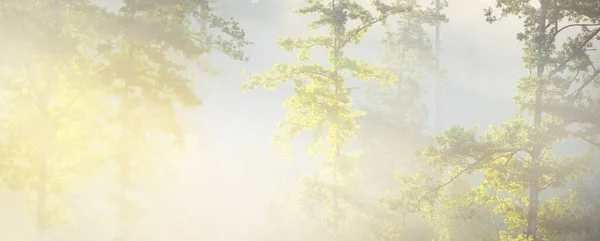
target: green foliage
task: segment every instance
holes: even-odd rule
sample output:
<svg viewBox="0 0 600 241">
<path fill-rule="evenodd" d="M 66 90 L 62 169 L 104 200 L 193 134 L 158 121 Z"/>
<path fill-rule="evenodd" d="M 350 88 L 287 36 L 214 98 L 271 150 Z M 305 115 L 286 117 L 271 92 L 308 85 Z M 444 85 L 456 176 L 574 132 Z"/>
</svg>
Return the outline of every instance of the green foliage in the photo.
<svg viewBox="0 0 600 241">
<path fill-rule="evenodd" d="M 583 32 L 575 38 L 567 39 L 564 50 L 557 50 L 555 46 L 561 20 L 568 19 L 572 21 L 598 21 L 588 15 L 582 13 L 575 3 L 568 1 L 564 3 L 541 1 L 541 6 L 536 6 L 528 1 L 497 1 L 496 8 L 500 9 L 502 16 L 514 15 L 524 18 L 524 31 L 517 36 L 524 44 L 524 63 L 526 68 L 535 69 L 530 76 L 521 79 L 517 87 L 518 93 L 514 100 L 522 110 L 531 112 L 534 117 L 531 122 L 525 116 L 519 115 L 497 127 L 493 127 L 482 136 L 477 135 L 477 130 L 467 130 L 461 127 L 455 127 L 436 137 L 436 145 L 428 148 L 423 155 L 440 176 L 448 176 L 446 181 L 418 177 L 401 179 L 407 187 L 399 200 L 406 208 L 426 212 L 430 211 L 433 203 L 439 203 L 447 208 L 481 204 L 492 207 L 496 213 L 504 217 L 509 230 L 501 234 L 500 240 L 524 240 L 536 238 L 535 233 L 529 231 L 524 236 L 520 230 L 528 226 L 527 218 L 533 218 L 533 224 L 538 226 L 536 220 L 543 220 L 552 213 L 557 212 L 550 201 L 540 205 L 540 210 L 531 212 L 530 200 L 535 199 L 536 204 L 540 192 L 552 188 L 560 188 L 590 172 L 593 151 L 579 156 L 554 156 L 552 149 L 554 143 L 568 140 L 569 134 L 564 128 L 574 121 L 565 118 L 538 115 L 543 108 L 552 109 L 555 103 L 569 100 L 566 95 L 571 85 L 577 82 L 577 78 L 568 80 L 557 75 L 566 70 L 575 70 L 578 74 L 594 67 L 578 64 L 578 60 L 589 58 L 583 49 L 589 47 L 589 40 L 599 32 L 587 30 L 587 25 L 576 24 L 572 26 L 582 26 Z M 471 174 L 484 175 L 478 186 L 458 198 L 448 198 L 443 189 L 459 178 Z M 543 229 L 536 237 L 543 240 L 550 238 L 552 231 Z M 491 8 L 485 11 L 489 22 L 496 21 Z M 529 190 L 534 182 L 536 190 L 532 194 Z M 553 27 L 547 28 L 546 23 Z"/>
<path fill-rule="evenodd" d="M 87 24 L 94 23 L 98 8 L 84 1 L 75 1 L 62 8 L 52 1 L 3 1 L 0 28 L 3 54 L 0 58 L 0 69 L 6 70 L 0 74 L 1 89 L 3 97 L 2 108 L 2 169 L 0 175 L 10 188 L 17 190 L 24 190 L 35 193 L 34 204 L 37 210 L 38 229 L 44 230 L 67 221 L 61 205 L 55 197 L 73 185 L 65 185 L 101 164 L 108 155 L 107 149 L 102 146 L 102 142 L 111 138 L 103 134 L 104 126 L 101 120 L 97 118 L 106 108 L 97 103 L 104 98 L 97 89 L 99 82 L 98 69 L 92 58 L 84 54 L 82 50 L 90 47 L 84 40 L 94 33 Z M 37 17 L 23 17 L 29 15 Z"/>
<path fill-rule="evenodd" d="M 548 214 L 544 215 L 544 219 L 540 220 L 540 225 L 544 230 L 548 230 L 554 240 L 571 240 L 575 241 L 584 240 L 594 240 L 599 238 L 600 234 L 596 228 L 596 224 L 599 223 L 598 206 L 598 198 L 600 193 L 597 187 L 594 187 L 594 183 L 592 178 L 587 178 L 578 182 L 571 186 L 571 190 L 568 196 L 556 198 L 546 204 L 545 210 Z"/>
<path fill-rule="evenodd" d="M 262 86 L 275 90 L 278 84 L 292 82 L 296 94 L 285 101 L 283 105 L 290 110 L 284 120 L 280 124 L 280 131 L 275 137 L 276 144 L 289 147 L 288 142 L 303 131 L 311 131 L 314 142 L 306 147 L 308 152 L 319 159 L 321 164 L 327 167 L 316 177 L 307 177 L 302 181 L 304 189 L 301 199 L 307 210 L 312 210 L 325 215 L 325 223 L 330 231 L 330 238 L 348 240 L 340 234 L 344 223 L 348 222 L 354 212 L 352 206 L 357 204 L 353 197 L 351 189 L 357 177 L 356 157 L 359 153 L 346 150 L 356 133 L 357 119 L 365 113 L 354 109 L 349 89 L 344 86 L 346 78 L 352 77 L 368 82 L 376 82 L 380 84 L 394 83 L 396 79 L 392 73 L 379 70 L 363 61 L 351 59 L 343 54 L 344 49 L 351 44 L 358 44 L 362 36 L 375 24 L 385 24 L 389 16 L 405 12 L 414 6 L 400 1 L 388 6 L 378 1 L 373 2 L 376 9 L 374 13 L 356 2 L 341 0 L 328 3 L 324 1 L 309 1 L 308 6 L 299 9 L 295 12 L 302 14 L 318 14 L 319 18 L 307 26 L 312 29 L 326 27 L 330 30 L 328 35 L 297 39 L 289 38 L 281 38 L 277 42 L 284 50 L 298 53 L 297 62 L 290 64 L 276 64 L 267 74 L 255 75 L 243 86 L 243 90 L 249 90 Z M 317 48 L 324 49 L 328 54 L 327 60 L 330 66 L 318 65 L 311 59 L 312 51 Z M 358 22 L 357 27 L 348 29 L 350 21 Z"/>
<path fill-rule="evenodd" d="M 531 173 L 535 171 L 540 175 L 538 182 L 541 191 L 551 188 L 563 187 L 567 183 L 590 171 L 592 152 L 582 156 L 566 157 L 554 157 L 549 146 L 546 147 L 541 164 L 534 171 L 531 167 L 531 158 L 528 154 L 533 145 L 531 132 L 532 126 L 523 118 L 516 118 L 489 131 L 483 136 L 476 135 L 476 131 L 455 127 L 441 135 L 436 137 L 437 146 L 431 146 L 423 153 L 429 164 L 436 169 L 437 173 L 449 176 L 447 181 L 416 176 L 410 179 L 400 179 L 406 187 L 402 204 L 407 208 L 415 207 L 422 212 L 427 212 L 431 210 L 431 203 L 436 200 L 447 208 L 464 207 L 475 204 L 482 204 L 493 207 L 495 212 L 504 217 L 509 230 L 518 230 L 526 225 L 524 211 L 529 198 L 528 187 Z M 483 180 L 479 185 L 463 195 L 458 199 L 444 195 L 441 189 L 452 183 L 462 175 L 467 175 L 473 173 L 483 173 Z"/>
<path fill-rule="evenodd" d="M 600 26 L 600 5 L 595 1 L 578 1 L 563 0 L 548 2 L 544 1 L 545 20 L 548 25 L 545 31 L 544 40 L 540 40 L 540 32 L 538 26 L 538 20 L 541 9 L 528 2 L 498 1 L 497 8 L 501 10 L 501 16 L 516 15 L 525 20 L 524 31 L 518 34 L 517 38 L 524 43 L 524 63 L 527 68 L 532 69 L 542 60 L 545 71 L 544 78 L 543 108 L 545 112 L 566 120 L 565 124 L 571 136 L 584 139 L 596 146 L 600 146 L 598 126 L 598 117 L 593 111 L 599 107 L 600 100 L 597 94 L 600 72 L 594 62 L 589 50 L 593 49 L 595 40 L 599 40 Z M 525 110 L 532 110 L 534 103 L 533 97 L 530 93 L 535 89 L 537 80 L 535 76 L 530 76 L 520 81 L 519 86 L 519 95 L 515 97 L 515 102 Z M 491 8 L 485 11 L 489 21 L 494 22 L 497 18 L 493 17 L 493 12 Z M 568 32 L 578 29 L 574 34 L 566 35 Z M 558 42 L 563 42 L 562 46 L 558 46 Z"/>
<path fill-rule="evenodd" d="M 261 86 L 274 90 L 282 84 L 292 84 L 295 93 L 282 104 L 289 110 L 273 140 L 277 147 L 291 148 L 291 142 L 306 131 L 314 138 L 305 149 L 321 167 L 315 174 L 302 178 L 299 199 L 303 213 L 317 222 L 310 235 L 319 240 L 392 240 L 396 239 L 479 240 L 534 240 L 530 230 L 523 232 L 533 216 L 538 231 L 537 240 L 599 240 L 595 224 L 599 222 L 597 190 L 579 184 L 582 177 L 591 171 L 593 150 L 582 155 L 564 156 L 553 153 L 554 145 L 578 138 L 600 148 L 599 74 L 590 51 L 600 36 L 600 5 L 598 1 L 542 0 L 538 4 L 531 1 L 500 0 L 484 12 L 489 22 L 497 21 L 493 11 L 500 11 L 500 17 L 516 16 L 524 20 L 523 31 L 516 36 L 523 44 L 523 63 L 532 73 L 519 80 L 515 102 L 523 112 L 482 134 L 478 130 L 455 127 L 434 138 L 434 143 L 416 157 L 412 153 L 431 141 L 425 136 L 426 109 L 420 102 L 420 80 L 431 74 L 439 75 L 424 26 L 446 21 L 443 17 L 411 0 L 393 1 L 389 4 L 376 0 L 369 7 L 349 0 L 310 0 L 295 13 L 317 17 L 306 26 L 312 30 L 329 30 L 325 34 L 298 38 L 286 37 L 276 40 L 279 47 L 297 56 L 293 63 L 276 64 L 266 73 L 252 75 L 242 88 L 247 91 Z M 0 180 L 11 190 L 28 192 L 28 201 L 35 210 L 39 232 L 70 223 L 69 208 L 61 199 L 65 193 L 74 192 L 83 178 L 113 163 L 115 188 L 110 199 L 116 203 L 117 240 L 128 241 L 142 239 L 138 226 L 145 211 L 140 199 L 157 194 L 159 178 L 168 166 L 167 148 L 173 143 L 183 147 L 184 131 L 178 120 L 176 108 L 196 108 L 203 103 L 192 88 L 192 76 L 187 74 L 189 63 L 202 64 L 200 58 L 217 51 L 235 60 L 248 60 L 242 50 L 249 43 L 236 21 L 219 17 L 213 0 L 124 0 L 121 8 L 112 13 L 88 0 L 1 0 L 0 6 Z M 382 42 L 386 48 L 382 69 L 344 54 L 346 49 L 357 44 L 376 25 L 390 26 L 389 31 Z M 354 78 L 366 82 L 371 107 L 357 108 L 346 83 Z M 530 204 L 544 191 L 570 188 L 568 198 L 554 196 L 539 203 L 539 211 L 533 212 Z M 325 60 L 313 58 L 318 50 L 327 53 Z M 577 29 L 572 36 L 563 36 L 567 31 Z"/>
<path fill-rule="evenodd" d="M 235 21 L 223 19 L 212 12 L 212 1 L 124 1 L 123 7 L 115 14 L 87 1 L 1 1 L 0 25 L 2 53 L 0 57 L 0 79 L 2 95 L 2 127 L 0 176 L 11 189 L 37 191 L 33 200 L 37 210 L 38 225 L 41 231 L 66 221 L 55 198 L 65 189 L 74 187 L 66 184 L 95 171 L 109 160 L 115 160 L 119 169 L 118 175 L 121 192 L 141 189 L 148 182 L 143 180 L 157 168 L 157 161 L 166 159 L 159 152 L 165 144 L 159 140 L 175 140 L 182 145 L 183 133 L 175 114 L 176 104 L 189 108 L 198 106 L 202 103 L 191 88 L 191 76 L 185 75 L 186 63 L 217 50 L 237 60 L 247 60 L 241 49 L 248 44 L 244 33 Z M 122 194 L 119 201 L 121 228 L 131 229 L 138 211 Z"/>
</svg>

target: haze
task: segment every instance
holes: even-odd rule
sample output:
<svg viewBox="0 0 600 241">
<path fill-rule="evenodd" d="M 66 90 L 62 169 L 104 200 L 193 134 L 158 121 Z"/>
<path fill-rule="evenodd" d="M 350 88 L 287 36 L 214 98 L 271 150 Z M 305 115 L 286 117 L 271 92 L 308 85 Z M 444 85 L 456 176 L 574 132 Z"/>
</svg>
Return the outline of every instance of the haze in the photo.
<svg viewBox="0 0 600 241">
<path fill-rule="evenodd" d="M 148 132 L 148 144 L 135 139 L 118 144 L 128 148 L 127 155 L 135 159 L 134 189 L 127 195 L 143 213 L 128 232 L 136 234 L 119 241 L 201 241 L 388 240 L 443 240 L 443 230 L 451 230 L 450 240 L 502 240 L 500 233 L 510 225 L 501 217 L 490 214 L 484 218 L 473 218 L 430 224 L 418 213 L 409 215 L 398 233 L 387 237 L 373 235 L 376 225 L 360 211 L 347 211 L 354 214 L 340 225 L 348 225 L 335 231 L 318 218 L 310 217 L 303 208 L 301 179 L 326 169 L 302 148 L 312 142 L 309 130 L 292 139 L 291 159 L 282 158 L 273 146 L 273 137 L 289 109 L 283 106 L 284 101 L 296 93 L 292 83 L 280 84 L 275 92 L 262 87 L 242 92 L 242 86 L 252 75 L 265 73 L 276 64 L 293 62 L 298 54 L 284 51 L 275 41 L 281 37 L 301 38 L 329 34 L 328 29 L 310 30 L 307 26 L 318 15 L 302 15 L 291 12 L 314 1 L 288 0 L 214 0 L 213 14 L 237 21 L 250 44 L 241 48 L 248 61 L 240 61 L 218 51 L 202 54 L 195 61 L 184 60 L 183 64 L 192 77 L 191 87 L 203 104 L 192 108 L 175 107 L 176 123 L 182 126 L 183 146 L 177 146 L 169 134 Z M 440 65 L 443 69 L 440 115 L 436 116 L 433 70 L 425 68 L 423 77 L 415 82 L 420 87 L 406 90 L 402 94 L 417 96 L 405 112 L 419 110 L 425 114 L 415 125 L 406 127 L 419 138 L 411 139 L 392 129 L 371 130 L 367 121 L 360 120 L 356 136 L 349 139 L 349 150 L 362 150 L 364 158 L 355 163 L 363 182 L 354 185 L 364 187 L 358 194 L 365 205 L 375 205 L 388 194 L 399 196 L 403 185 L 393 177 L 397 173 L 411 174 L 418 169 L 430 174 L 434 171 L 416 154 L 432 143 L 432 136 L 458 125 L 468 129 L 479 126 L 477 133 L 483 134 L 489 125 L 500 125 L 521 112 L 513 100 L 517 93 L 518 80 L 531 74 L 523 62 L 524 46 L 516 37 L 523 28 L 523 20 L 512 15 L 492 24 L 486 23 L 483 9 L 495 3 L 490 0 L 448 0 L 448 6 L 442 10 L 449 22 L 441 24 Z M 7 93 L 1 100 L 0 115 L 5 126 L 0 132 L 3 136 L 0 163 L 0 176 L 7 180 L 0 188 L 0 241 L 116 241 L 122 229 L 113 195 L 119 190 L 116 183 L 119 167 L 108 153 L 104 160 L 74 138 L 73 145 L 59 150 L 83 150 L 66 156 L 83 165 L 60 164 L 61 157 L 56 161 L 67 173 L 59 192 L 49 191 L 46 208 L 60 207 L 61 216 L 68 217 L 67 222 L 46 227 L 41 236 L 36 211 L 39 206 L 34 177 L 23 179 L 23 183 L 31 182 L 31 188 L 11 188 L 12 166 L 29 165 L 26 157 L 10 158 L 12 125 L 23 125 L 16 135 L 24 138 L 27 129 L 43 129 L 46 118 L 16 117 L 18 110 L 30 108 L 25 96 L 20 103 Z M 38 49 L 22 39 L 34 36 L 37 30 L 25 29 L 14 16 L 27 13 L 21 6 L 32 4 L 31 15 L 41 10 L 46 0 L 3 0 L 0 4 L 0 45 L 0 80 L 8 84 L 13 76 L 21 76 L 16 63 L 27 66 L 61 65 L 29 52 Z M 116 142 L 126 127 L 103 127 L 110 122 L 85 126 L 104 116 L 116 116 L 123 100 L 108 101 L 110 96 L 90 97 L 104 93 L 105 89 L 98 87 L 98 92 L 89 92 L 78 108 L 88 111 L 95 119 L 65 125 L 93 133 L 94 142 Z M 386 46 L 382 43 L 390 29 L 377 25 L 372 27 L 359 43 L 344 50 L 345 57 L 364 61 L 378 68 L 384 66 Z M 366 117 L 372 117 L 369 111 L 374 101 L 368 93 L 374 86 L 352 76 L 345 79 L 344 88 L 351 88 L 352 110 L 367 110 Z M 591 171 L 541 195 L 541 200 L 566 199 L 574 183 L 591 183 L 597 193 L 598 175 Z M 574 138 L 557 141 L 556 153 L 576 155 L 590 150 L 588 142 Z M 462 192 L 481 183 L 482 173 L 475 171 L 457 186 Z M 364 146 L 364 132 L 373 133 L 382 143 L 378 154 Z M 167 107 L 143 114 L 146 121 L 162 129 L 163 120 L 151 121 L 153 117 L 170 115 Z M 93 0 L 95 4 L 114 14 L 124 5 L 118 0 Z M 327 64 L 327 52 L 314 49 L 314 63 Z M 32 29 L 43 29 L 47 24 L 22 17 Z M 53 83 L 62 77 L 41 73 L 42 82 Z M 434 26 L 423 24 L 429 42 L 434 40 Z M 60 97 L 62 89 L 49 93 L 61 105 L 69 97 Z M 144 0 L 139 3 L 180 4 L 178 0 L 154 1 Z M 374 11 L 369 0 L 339 1 L 355 2 Z M 84 0 L 64 0 L 57 3 L 68 7 Z M 596 101 L 598 85 L 585 92 Z M 591 147 L 594 158 L 592 167 L 598 163 L 597 147 Z M 34 143 L 55 143 L 35 135 Z M 569 240 L 593 240 L 586 236 L 569 236 Z M 109 144 L 98 144 L 97 152 L 112 148 Z M 434 130 L 436 117 L 441 121 L 441 130 Z M 417 1 L 421 6 L 430 7 L 430 1 Z M 597 61 L 599 55 L 592 50 L 590 59 Z M 172 62 L 184 59 L 173 53 Z M 109 31 L 108 27 L 98 31 L 97 36 Z M 485 207 L 483 213 L 492 213 L 492 207 Z M 391 17 L 387 22 L 396 23 L 398 17 Z M 205 66 L 210 66 L 216 73 L 207 72 Z M 59 48 L 48 42 L 48 49 Z M 588 213 L 600 213 L 596 207 Z M 385 164 L 389 158 L 394 165 Z M 600 224 L 586 221 L 591 226 Z M 461 239 L 456 233 L 466 234 Z"/>
</svg>

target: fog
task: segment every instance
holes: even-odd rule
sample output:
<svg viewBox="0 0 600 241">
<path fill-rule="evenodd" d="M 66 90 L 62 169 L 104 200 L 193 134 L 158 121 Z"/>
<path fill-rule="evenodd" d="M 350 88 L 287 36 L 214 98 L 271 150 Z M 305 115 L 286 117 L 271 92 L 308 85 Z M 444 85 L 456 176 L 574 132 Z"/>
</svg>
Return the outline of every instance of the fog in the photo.
<svg viewBox="0 0 600 241">
<path fill-rule="evenodd" d="M 207 63 L 218 72 L 214 75 L 206 73 L 194 63 L 186 63 L 195 74 L 193 81 L 194 92 L 202 99 L 203 105 L 190 109 L 177 108 L 177 119 L 185 132 L 185 145 L 180 148 L 167 141 L 159 142 L 160 154 L 151 154 L 149 149 L 140 151 L 145 155 L 159 155 L 161 160 L 142 171 L 139 197 L 134 198 L 144 212 L 135 230 L 145 241 L 195 240 L 242 241 L 327 240 L 310 237 L 319 223 L 305 216 L 297 204 L 301 177 L 315 174 L 321 167 L 302 149 L 302 145 L 310 142 L 310 137 L 303 135 L 293 141 L 292 160 L 282 159 L 272 147 L 272 137 L 287 111 L 281 104 L 295 92 L 291 84 L 283 84 L 275 92 L 261 88 L 246 92 L 241 91 L 241 84 L 249 80 L 249 74 L 266 72 L 275 64 L 292 62 L 296 56 L 283 50 L 274 43 L 278 37 L 303 37 L 316 33 L 307 29 L 306 25 L 314 16 L 295 15 L 291 10 L 305 5 L 308 1 L 292 0 L 218 0 L 215 14 L 235 18 L 251 43 L 243 49 L 248 61 L 237 61 L 217 51 L 202 57 L 201 62 Z M 523 46 L 515 36 L 522 29 L 523 21 L 515 17 L 509 17 L 493 24 L 487 24 L 482 10 L 493 2 L 481 0 L 448 0 L 449 7 L 443 10 L 449 21 L 441 25 L 441 40 L 440 63 L 446 71 L 441 94 L 442 101 L 440 118 L 444 131 L 458 124 L 467 128 L 497 125 L 511 118 L 518 111 L 513 100 L 518 80 L 530 73 L 522 66 Z M 66 224 L 52 227 L 45 232 L 44 241 L 102 241 L 113 240 L 118 232 L 118 223 L 115 217 L 115 204 L 109 200 L 114 189 L 114 166 L 105 166 L 81 178 L 69 180 L 68 187 L 53 199 L 64 207 L 69 220 Z M 0 241 L 38 241 L 34 201 L 30 191 L 12 190 L 2 187 L 0 191 Z M 383 27 L 374 27 L 359 44 L 345 51 L 346 55 L 378 65 L 385 50 L 381 42 L 388 30 Z M 421 103 L 427 107 L 428 122 L 424 124 L 427 135 L 434 134 L 434 116 L 433 78 L 428 77 L 419 83 L 422 91 Z M 353 94 L 356 106 L 369 106 L 369 100 L 364 94 L 368 86 L 356 79 L 349 79 L 345 84 L 356 89 Z M 407 150 L 413 156 L 415 143 L 397 142 L 394 148 Z M 426 232 L 425 224 L 415 221 L 411 228 L 413 233 Z M 98 1 L 108 8 L 118 9 L 119 0 Z M 359 224 L 353 240 L 360 240 L 360 228 L 369 229 Z M 404 236 L 404 240 L 427 240 L 417 237 Z M 426 31 L 433 37 L 433 27 L 426 25 Z M 391 169 L 389 175 L 380 178 L 393 180 L 393 173 Z M 357 3 L 369 5 L 370 1 L 358 0 Z M 572 147 L 583 146 L 583 142 L 576 142 Z M 394 138 L 395 134 L 390 132 L 388 138 Z M 0 31 L 0 39 L 6 35 Z M 400 165 L 397 169 L 407 168 Z"/>
</svg>

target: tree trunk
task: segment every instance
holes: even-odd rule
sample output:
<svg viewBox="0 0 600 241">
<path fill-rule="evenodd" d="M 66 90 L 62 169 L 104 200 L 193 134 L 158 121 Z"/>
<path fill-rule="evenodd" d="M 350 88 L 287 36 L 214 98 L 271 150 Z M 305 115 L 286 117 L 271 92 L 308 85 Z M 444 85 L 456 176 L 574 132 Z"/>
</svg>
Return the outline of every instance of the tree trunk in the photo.
<svg viewBox="0 0 600 241">
<path fill-rule="evenodd" d="M 440 133 L 442 128 L 441 123 L 441 95 L 442 87 L 441 89 L 440 66 L 440 21 L 436 19 L 435 26 L 435 42 L 434 40 L 435 47 L 434 51 L 435 57 L 435 81 L 434 86 L 435 84 L 435 121 L 434 125 L 435 129 L 435 133 Z M 436 14 L 440 15 L 440 0 L 436 0 L 435 5 Z"/>
<path fill-rule="evenodd" d="M 122 241 L 130 241 L 130 221 L 128 211 L 128 202 L 126 194 L 127 190 L 127 183 L 129 179 L 129 169 L 128 160 L 121 159 L 119 162 L 120 173 L 121 177 L 119 181 L 119 191 L 117 203 L 117 213 L 119 229 L 117 236 L 117 240 Z"/>
<path fill-rule="evenodd" d="M 339 43 L 339 29 L 344 26 L 337 26 L 343 23 L 334 22 L 334 41 L 333 45 L 334 51 L 334 82 L 335 80 L 334 88 L 334 92 L 335 98 L 338 98 L 339 93 L 343 83 L 339 82 L 338 64 L 338 60 L 340 56 L 340 48 L 342 48 Z M 334 164 L 335 171 L 334 169 L 333 174 L 333 180 L 335 188 L 332 193 L 333 205 L 333 223 L 335 235 L 334 240 L 340 240 L 339 215 L 339 205 L 337 189 L 339 184 L 338 180 L 339 176 L 337 168 Z M 335 154 L 334 161 L 339 161 L 340 153 L 340 149 L 337 142 L 334 148 Z M 332 0 L 332 10 L 333 14 L 343 14 L 343 11 L 337 11 L 337 6 L 335 0 Z M 335 16 L 334 20 L 336 18 L 341 16 Z"/>
<path fill-rule="evenodd" d="M 38 239 L 40 241 L 44 241 L 44 235 L 46 223 L 46 214 L 45 216 L 46 208 L 47 182 L 47 161 L 45 157 L 41 157 L 40 161 L 39 178 L 39 182 L 37 192 L 37 201 L 36 220 L 36 224 Z"/>
<path fill-rule="evenodd" d="M 544 84 L 545 59 L 546 37 L 546 28 L 547 2 L 544 0 L 540 0 L 540 13 L 538 25 L 539 31 L 537 51 L 537 86 L 535 94 L 534 119 L 534 140 L 535 142 L 531 154 L 531 175 L 529 195 L 529 208 L 527 218 L 527 230 L 526 234 L 528 238 L 530 237 L 536 240 L 537 236 L 537 221 L 539 205 L 539 175 L 538 171 L 542 152 L 542 141 L 539 134 L 540 130 L 542 115 L 542 100 Z"/>
</svg>

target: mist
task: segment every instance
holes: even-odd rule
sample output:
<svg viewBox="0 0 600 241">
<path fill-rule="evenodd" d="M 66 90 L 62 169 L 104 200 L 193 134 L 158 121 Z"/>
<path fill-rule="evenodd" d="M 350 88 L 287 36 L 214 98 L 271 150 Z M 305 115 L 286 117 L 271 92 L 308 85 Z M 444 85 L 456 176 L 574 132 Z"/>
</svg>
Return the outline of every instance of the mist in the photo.
<svg viewBox="0 0 600 241">
<path fill-rule="evenodd" d="M 290 109 L 283 104 L 301 88 L 293 83 L 279 83 L 276 90 L 259 87 L 249 91 L 241 89 L 243 84 L 281 63 L 294 63 L 299 53 L 284 50 L 275 43 L 281 37 L 301 38 L 331 34 L 327 28 L 311 30 L 306 25 L 319 18 L 318 14 L 301 15 L 292 11 L 318 1 L 284 0 L 152 1 L 54 1 L 65 25 L 85 37 L 71 37 L 68 32 L 44 39 L 40 30 L 54 26 L 50 1 L 29 0 L 25 1 L 3 0 L 0 4 L 0 79 L 3 83 L 0 112 L 3 125 L 0 151 L 0 241 L 164 241 L 177 240 L 184 241 L 407 240 L 507 240 L 503 233 L 508 230 L 515 237 L 525 232 L 526 222 L 515 228 L 494 203 L 439 206 L 435 220 L 426 207 L 403 210 L 390 208 L 389 200 L 418 193 L 397 177 L 423 172 L 442 183 L 451 178 L 455 167 L 464 167 L 469 163 L 449 164 L 439 174 L 435 161 L 429 162 L 422 152 L 429 146 L 438 147 L 434 137 L 459 126 L 469 129 L 477 127 L 476 135 L 484 135 L 490 126 L 498 126 L 524 113 L 514 98 L 520 95 L 521 80 L 532 73 L 524 64 L 524 44 L 515 37 L 523 30 L 524 20 L 511 15 L 492 24 L 486 22 L 483 9 L 495 5 L 494 1 L 472 0 L 450 0 L 441 11 L 449 21 L 441 23 L 439 61 L 443 73 L 438 78 L 423 55 L 433 54 L 434 25 L 423 23 L 422 28 L 428 43 L 422 53 L 409 47 L 405 52 L 416 52 L 405 71 L 424 72 L 404 80 L 397 70 L 392 71 L 399 84 L 381 85 L 365 82 L 354 74 L 344 78 L 344 88 L 350 89 L 351 105 L 348 110 L 365 111 L 346 140 L 348 152 L 359 151 L 342 189 L 351 193 L 341 198 L 333 194 L 333 201 L 310 201 L 318 195 L 307 190 L 308 183 L 319 182 L 330 166 L 319 160 L 328 154 L 310 155 L 304 146 L 315 143 L 311 133 L 319 131 L 318 127 L 310 127 L 290 140 L 291 149 L 284 158 L 273 140 Z M 576 198 L 559 218 L 540 211 L 540 225 L 546 225 L 552 218 L 567 220 L 577 227 L 600 225 L 597 218 L 581 218 L 578 213 L 600 213 L 592 197 L 568 196 L 572 193 L 598 193 L 598 175 L 590 168 L 599 164 L 597 127 L 588 129 L 589 138 L 556 137 L 557 146 L 547 148 L 557 156 L 588 154 L 588 164 L 567 164 L 559 170 L 582 167 L 540 194 L 540 200 Z M 205 49 L 182 33 L 178 25 L 201 29 L 209 18 L 186 25 L 175 20 L 187 5 L 200 9 L 210 2 L 211 14 L 238 22 L 248 43 L 228 48 L 216 42 Z M 372 66 L 385 68 L 391 47 L 382 42 L 391 33 L 402 27 L 400 14 L 389 17 L 389 26 L 373 25 L 358 43 L 343 50 L 344 57 L 364 61 Z M 119 96 L 122 91 L 108 83 L 126 77 L 125 71 L 143 66 L 137 75 L 167 76 L 162 80 L 137 79 L 153 84 L 140 84 L 140 107 L 129 109 L 126 96 L 109 105 L 105 99 Z M 438 200 L 468 194 L 492 174 L 480 168 L 456 180 Z M 539 240 L 594 240 L 587 228 L 568 231 L 540 226 Z M 57 175 L 57 184 L 44 184 L 44 208 L 49 214 L 40 214 L 39 183 L 45 180 L 35 174 L 42 168 L 36 164 L 40 156 L 57 166 L 48 169 L 51 175 Z M 93 63 L 64 74 L 55 73 L 80 55 L 105 67 L 113 74 L 92 75 Z M 103 19 L 138 18 L 148 22 L 149 32 L 137 33 L 129 45 L 127 31 L 144 27 L 125 28 L 125 23 L 105 23 Z M 598 84 L 588 87 L 582 107 L 597 113 Z M 326 50 L 314 49 L 311 62 L 331 68 Z M 135 44 L 140 46 L 140 63 L 118 60 Z M 186 78 L 191 91 L 202 103 L 197 105 L 185 90 L 175 94 L 178 86 L 169 84 Z M 46 113 L 58 113 L 65 105 L 74 112 L 51 125 Z M 175 21 L 172 32 L 158 31 L 152 36 L 152 23 Z M 85 46 L 111 42 L 114 51 L 105 55 Z M 79 83 L 89 90 L 71 106 L 69 101 Z M 441 105 L 436 107 L 434 81 L 441 81 Z M 130 15 L 123 9 L 128 4 L 150 8 Z M 430 1 L 381 1 L 418 4 L 433 12 Z M 184 68 L 183 74 L 159 70 L 170 66 L 171 62 Z M 368 0 L 347 1 L 363 6 L 374 13 L 378 12 Z M 216 36 L 228 27 L 220 26 L 205 31 Z M 124 166 L 119 158 L 127 161 L 128 181 L 122 178 Z M 550 180 L 562 178 L 561 171 L 546 174 Z M 467 208 L 478 215 L 453 215 Z M 48 111 L 41 111 L 34 103 L 48 104 Z M 234 58 L 238 48 L 248 60 Z M 598 61 L 598 53 L 590 52 L 590 62 Z M 523 208 L 518 220 L 524 220 L 529 209 Z M 507 174 L 505 181 L 510 183 L 516 174 Z M 436 118 L 441 124 L 441 130 L 434 130 Z M 161 39 L 155 48 L 150 38 Z M 389 128 L 380 123 L 388 123 L 401 123 Z M 528 201 L 515 197 L 525 208 Z M 48 101 L 39 100 L 46 90 Z M 41 216 L 50 221 L 40 225 Z M 422 186 L 423 193 L 434 186 Z M 72 50 L 69 45 L 82 45 Z M 589 21 L 596 23 L 600 16 Z"/>
</svg>

